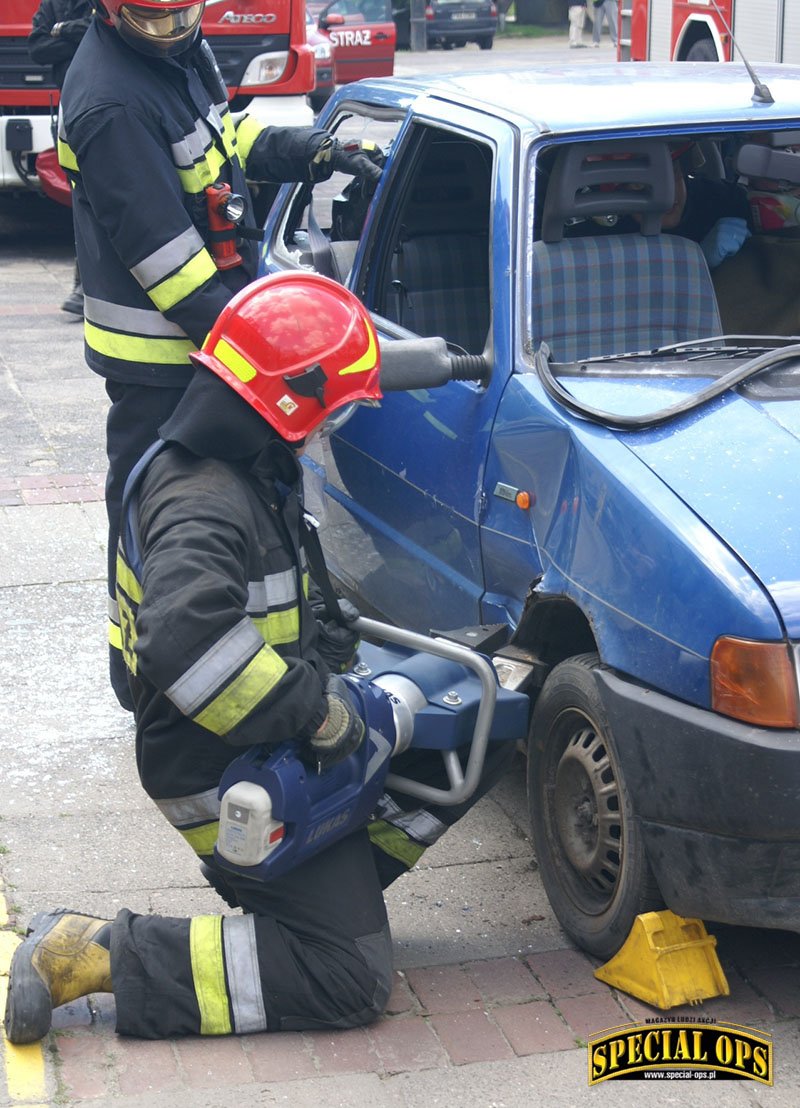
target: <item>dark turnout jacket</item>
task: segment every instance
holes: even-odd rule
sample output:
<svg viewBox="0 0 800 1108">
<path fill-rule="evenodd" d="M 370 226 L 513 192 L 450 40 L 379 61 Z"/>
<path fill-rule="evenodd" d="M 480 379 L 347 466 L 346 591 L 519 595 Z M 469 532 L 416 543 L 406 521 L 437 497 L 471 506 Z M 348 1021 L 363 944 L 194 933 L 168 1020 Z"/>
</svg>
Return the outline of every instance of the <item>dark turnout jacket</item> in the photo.
<svg viewBox="0 0 800 1108">
<path fill-rule="evenodd" d="M 123 383 L 184 387 L 193 375 L 188 353 L 200 346 L 226 302 L 256 275 L 258 243 L 245 239 L 236 243 L 244 264 L 218 271 L 211 253 L 205 187 L 225 181 L 248 202 L 244 225 L 255 227 L 246 180 L 308 180 L 310 163 L 326 133 L 314 128 L 268 128 L 247 115 L 235 119 L 228 108 L 227 93 L 206 43 L 201 40 L 178 58 L 151 58 L 129 47 L 112 28 L 95 19 L 80 45 L 65 82 L 59 114 L 59 159 L 73 185 L 73 210 L 78 258 L 85 296 L 85 337 L 87 364 L 99 374 Z"/>
<path fill-rule="evenodd" d="M 162 432 L 170 440 L 150 462 L 138 482 L 133 475 L 116 576 L 124 654 L 131 676 L 137 724 L 137 750 L 143 785 L 154 799 L 195 794 L 217 784 L 222 770 L 243 747 L 263 743 L 271 745 L 313 733 L 325 719 L 324 688 L 329 670 L 317 651 L 318 625 L 307 601 L 308 575 L 300 545 L 299 465 L 290 449 L 233 393 L 204 370 Z M 183 413 L 190 412 L 191 433 L 184 433 Z M 238 436 L 231 410 L 243 416 Z M 202 456 L 206 452 L 234 455 L 226 458 Z"/>
<path fill-rule="evenodd" d="M 39 64 L 51 66 L 54 80 L 58 87 L 62 88 L 66 72 L 81 40 L 89 27 L 93 14 L 92 0 L 42 0 L 32 20 L 32 29 L 28 39 L 28 50 L 33 60 Z M 58 34 L 54 36 L 51 30 L 60 23 Z"/>
</svg>

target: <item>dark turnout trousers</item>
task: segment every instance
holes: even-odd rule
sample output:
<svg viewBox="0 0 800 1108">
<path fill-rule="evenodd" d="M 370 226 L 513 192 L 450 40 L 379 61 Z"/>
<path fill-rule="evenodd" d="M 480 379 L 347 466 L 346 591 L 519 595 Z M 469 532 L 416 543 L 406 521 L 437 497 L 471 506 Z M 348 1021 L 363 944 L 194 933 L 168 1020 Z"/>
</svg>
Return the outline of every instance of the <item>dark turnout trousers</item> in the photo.
<svg viewBox="0 0 800 1108">
<path fill-rule="evenodd" d="M 287 1030 L 348 1028 L 368 1024 L 383 1012 L 391 990 L 391 941 L 383 898 L 366 829 L 359 831 L 336 843 L 286 875 L 271 882 L 257 883 L 226 872 L 227 880 L 243 908 L 244 915 L 173 918 L 120 912 L 113 924 L 111 946 L 112 978 L 119 1033 L 153 1039 L 192 1034 L 211 1035 Z"/>
</svg>

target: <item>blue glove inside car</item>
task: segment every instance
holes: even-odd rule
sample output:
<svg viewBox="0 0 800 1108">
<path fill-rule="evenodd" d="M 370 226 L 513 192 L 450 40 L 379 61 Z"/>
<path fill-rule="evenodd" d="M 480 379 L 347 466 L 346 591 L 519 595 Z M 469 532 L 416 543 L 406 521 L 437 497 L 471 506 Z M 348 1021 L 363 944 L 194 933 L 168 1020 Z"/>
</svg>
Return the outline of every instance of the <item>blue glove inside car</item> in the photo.
<svg viewBox="0 0 800 1108">
<path fill-rule="evenodd" d="M 716 268 L 726 258 L 736 254 L 750 234 L 745 220 L 738 217 L 723 217 L 713 226 L 711 230 L 703 239 L 700 244 L 710 270 Z"/>
</svg>

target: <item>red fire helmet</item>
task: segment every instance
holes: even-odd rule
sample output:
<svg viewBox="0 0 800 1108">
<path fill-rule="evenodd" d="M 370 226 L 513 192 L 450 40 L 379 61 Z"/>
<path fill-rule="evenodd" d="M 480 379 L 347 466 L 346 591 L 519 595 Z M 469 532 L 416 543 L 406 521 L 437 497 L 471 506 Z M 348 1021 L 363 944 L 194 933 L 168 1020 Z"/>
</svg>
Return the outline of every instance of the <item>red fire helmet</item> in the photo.
<svg viewBox="0 0 800 1108">
<path fill-rule="evenodd" d="M 291 271 L 260 278 L 239 292 L 223 309 L 199 352 L 190 355 L 194 363 L 206 366 L 227 383 L 285 439 L 293 443 L 306 437 L 336 410 L 358 401 L 375 401 L 381 398 L 379 378 L 380 351 L 373 323 L 362 303 L 348 290 L 325 276 Z"/>
<path fill-rule="evenodd" d="M 97 0 L 97 7 L 100 15 L 106 23 L 112 25 L 126 42 L 141 52 L 157 56 L 172 56 L 185 50 L 196 39 L 206 0 Z"/>
</svg>

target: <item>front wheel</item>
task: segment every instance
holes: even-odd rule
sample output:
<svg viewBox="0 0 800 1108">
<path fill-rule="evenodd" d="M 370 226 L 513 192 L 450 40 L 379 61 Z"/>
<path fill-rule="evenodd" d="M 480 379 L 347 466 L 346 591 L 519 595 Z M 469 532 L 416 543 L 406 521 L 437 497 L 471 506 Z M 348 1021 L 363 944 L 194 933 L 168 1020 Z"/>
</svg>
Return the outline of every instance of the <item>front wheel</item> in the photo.
<svg viewBox="0 0 800 1108">
<path fill-rule="evenodd" d="M 528 796 L 534 844 L 544 887 L 561 927 L 586 951 L 606 961 L 626 940 L 637 915 L 664 906 L 646 857 L 641 830 L 632 809 L 595 678 L 599 660 L 595 653 L 573 657 L 555 667 L 545 682 L 534 708 L 528 746 Z"/>
</svg>

